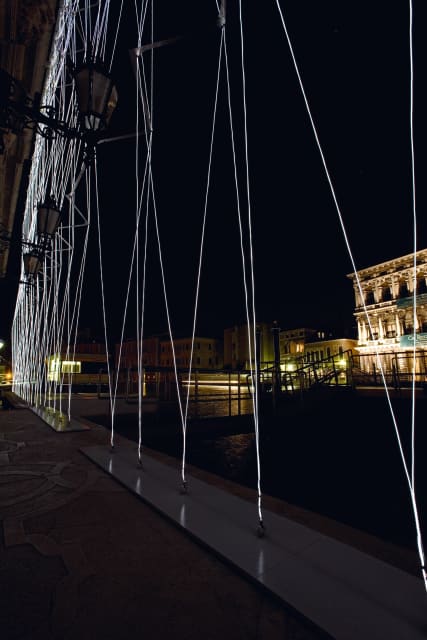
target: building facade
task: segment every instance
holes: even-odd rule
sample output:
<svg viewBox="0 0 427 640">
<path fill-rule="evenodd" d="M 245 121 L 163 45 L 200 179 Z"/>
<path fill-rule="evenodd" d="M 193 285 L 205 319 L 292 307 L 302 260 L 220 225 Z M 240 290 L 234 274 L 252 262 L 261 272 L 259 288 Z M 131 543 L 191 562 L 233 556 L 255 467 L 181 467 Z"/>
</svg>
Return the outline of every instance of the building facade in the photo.
<svg viewBox="0 0 427 640">
<path fill-rule="evenodd" d="M 280 357 L 281 362 L 286 362 L 303 356 L 306 342 L 311 340 L 318 335 L 317 330 L 308 328 L 297 328 L 291 329 L 281 330 L 279 335 Z"/>
<path fill-rule="evenodd" d="M 378 354 L 385 372 L 398 371 L 411 372 L 413 367 L 414 336 L 416 352 L 416 372 L 425 374 L 424 355 L 427 351 L 427 249 L 424 249 L 414 253 L 375 265 L 357 272 L 360 284 L 360 291 L 355 272 L 347 275 L 353 282 L 355 298 L 355 315 L 358 337 L 357 350 L 360 357 L 360 368 L 367 371 L 374 369 L 378 364 Z"/>
<path fill-rule="evenodd" d="M 69 353 L 53 354 L 47 358 L 47 381 L 52 383 L 64 385 L 72 385 L 74 390 L 87 387 L 95 388 L 101 385 L 108 385 L 108 368 L 107 357 L 104 350 L 104 354 L 100 351 L 95 353 L 87 353 L 77 352 L 73 355 Z"/>
<path fill-rule="evenodd" d="M 115 348 L 116 362 L 116 368 L 121 370 L 134 369 L 138 369 L 138 344 L 136 340 L 127 340 L 121 344 L 116 344 Z M 160 366 L 160 338 L 157 336 L 152 336 L 143 339 L 142 344 L 142 366 L 155 368 Z"/>
<path fill-rule="evenodd" d="M 347 353 L 356 353 L 357 340 L 349 338 L 326 338 L 305 343 L 304 356 L 305 362 L 316 362 L 331 358 L 345 358 Z"/>
<path fill-rule="evenodd" d="M 215 338 L 199 337 L 194 337 L 192 364 L 191 362 L 192 369 L 223 369 L 223 344 L 221 340 Z M 192 338 L 187 338 L 173 339 L 173 345 L 176 361 L 177 368 L 190 368 Z M 172 367 L 174 363 L 172 345 L 169 339 L 160 341 L 160 367 Z"/>
<path fill-rule="evenodd" d="M 231 370 L 250 369 L 250 361 L 248 331 L 248 325 L 236 325 L 224 330 L 224 367 Z M 274 356 L 273 323 L 258 322 L 256 331 L 259 353 L 259 359 L 261 366 L 274 363 Z M 253 357 L 256 357 L 254 352 Z"/>
</svg>

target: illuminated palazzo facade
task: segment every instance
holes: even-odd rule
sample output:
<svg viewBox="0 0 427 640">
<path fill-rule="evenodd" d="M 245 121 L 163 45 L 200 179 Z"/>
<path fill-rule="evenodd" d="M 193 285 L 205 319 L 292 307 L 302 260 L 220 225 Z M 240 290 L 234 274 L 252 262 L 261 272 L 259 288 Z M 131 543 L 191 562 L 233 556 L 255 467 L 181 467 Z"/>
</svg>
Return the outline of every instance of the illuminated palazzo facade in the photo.
<svg viewBox="0 0 427 640">
<path fill-rule="evenodd" d="M 374 367 L 379 353 L 384 370 L 389 372 L 393 370 L 408 372 L 412 370 L 413 341 L 415 329 L 417 373 L 426 373 L 425 360 L 427 356 L 427 248 L 416 252 L 416 278 L 414 278 L 414 253 L 372 266 L 357 272 L 361 287 L 360 293 L 355 273 L 347 274 L 353 283 L 355 298 L 355 316 L 358 334 L 357 351 L 360 357 L 360 367 L 367 371 Z M 414 312 L 414 285 L 416 303 Z"/>
</svg>

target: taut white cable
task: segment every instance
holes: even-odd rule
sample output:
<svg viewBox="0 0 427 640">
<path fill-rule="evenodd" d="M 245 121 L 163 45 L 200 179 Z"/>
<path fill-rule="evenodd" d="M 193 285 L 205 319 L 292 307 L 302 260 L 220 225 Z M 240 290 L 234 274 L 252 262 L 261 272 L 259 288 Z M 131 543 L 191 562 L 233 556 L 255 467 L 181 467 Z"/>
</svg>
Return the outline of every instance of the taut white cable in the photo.
<svg viewBox="0 0 427 640">
<path fill-rule="evenodd" d="M 199 254 L 198 270 L 197 274 L 196 289 L 194 308 L 191 347 L 188 374 L 188 380 L 184 418 L 183 429 L 183 447 L 181 473 L 183 485 L 186 486 L 186 477 L 185 473 L 186 459 L 186 436 L 188 412 L 190 392 L 190 383 L 194 350 L 194 346 L 196 326 L 199 295 L 204 242 L 206 223 L 208 199 L 210 184 L 213 147 L 218 99 L 220 74 L 224 36 L 224 30 L 222 30 L 221 35 L 218 59 L 217 75 L 212 123 L 206 186 L 204 204 L 201 239 Z"/>
<path fill-rule="evenodd" d="M 97 167 L 96 154 L 95 157 L 94 163 L 95 185 L 96 207 L 98 235 L 99 265 L 101 286 L 102 309 L 104 328 L 104 334 L 106 351 L 107 365 L 108 380 L 109 396 L 108 401 L 110 406 L 111 420 L 111 429 L 113 434 L 114 424 L 114 416 L 112 402 L 113 398 L 112 393 L 109 350 L 106 311 L 103 274 L 102 255 L 101 230 L 100 225 L 99 201 L 98 190 Z"/>
<path fill-rule="evenodd" d="M 250 347 L 251 360 L 250 365 L 251 371 L 255 370 L 254 399 L 254 418 L 256 449 L 257 471 L 258 509 L 259 519 L 261 528 L 263 528 L 263 521 L 261 503 L 262 499 L 261 486 L 261 473 L 259 443 L 259 425 L 258 402 L 258 372 L 256 332 L 255 293 L 254 265 L 253 250 L 252 225 L 251 205 L 249 175 L 249 162 L 248 145 L 247 122 L 246 91 L 246 81 L 244 59 L 244 48 L 243 25 L 241 4 L 241 0 L 239 0 L 239 13 L 241 48 L 241 61 L 243 92 L 244 123 L 245 159 L 246 181 L 246 188 L 248 216 L 250 264 L 251 283 L 252 287 L 251 294 L 252 330 L 252 342 L 255 352 L 255 356 L 252 362 L 253 351 Z M 248 316 L 248 342 L 251 346 L 251 337 L 250 335 L 251 327 Z"/>
<path fill-rule="evenodd" d="M 364 299 L 362 288 L 345 228 L 341 212 L 323 152 L 302 82 L 298 67 L 279 1 L 275 0 L 278 9 L 298 80 L 314 135 L 337 212 L 350 260 L 351 261 L 357 284 L 360 297 L 362 301 L 368 324 L 372 333 L 372 328 Z M 405 474 L 408 483 L 413 511 L 417 532 L 417 546 L 420 557 L 424 584 L 427 591 L 427 574 L 423 549 L 421 541 L 421 535 L 419 531 L 419 519 L 417 507 L 411 479 L 404 453 L 400 436 L 385 377 L 382 363 L 376 346 L 377 360 L 383 382 L 387 400 L 391 415 L 394 429 Z"/>
<path fill-rule="evenodd" d="M 417 307 L 417 227 L 416 204 L 415 169 L 414 139 L 413 118 L 413 93 L 414 83 L 413 60 L 413 9 L 412 0 L 409 0 L 409 43 L 410 65 L 410 135 L 411 157 L 412 194 L 413 198 L 413 225 L 414 241 L 413 246 L 414 254 L 413 277 L 413 357 L 412 380 L 412 405 L 411 428 L 411 498 L 415 523 L 417 542 L 417 547 L 420 559 L 422 574 L 426 591 L 427 591 L 427 571 L 422 536 L 416 499 L 415 478 L 415 387 L 416 365 L 416 339 L 417 317 L 416 311 Z"/>
</svg>

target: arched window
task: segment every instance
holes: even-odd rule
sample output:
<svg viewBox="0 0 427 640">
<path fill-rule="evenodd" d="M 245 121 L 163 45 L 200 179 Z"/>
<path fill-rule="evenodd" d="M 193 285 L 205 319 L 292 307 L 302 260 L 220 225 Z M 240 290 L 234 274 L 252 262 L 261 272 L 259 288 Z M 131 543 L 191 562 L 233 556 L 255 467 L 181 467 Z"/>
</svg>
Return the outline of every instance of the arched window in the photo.
<svg viewBox="0 0 427 640">
<path fill-rule="evenodd" d="M 399 297 L 401 298 L 408 297 L 409 295 L 409 291 L 408 286 L 406 282 L 401 282 L 399 285 Z"/>
<path fill-rule="evenodd" d="M 375 304 L 375 301 L 374 294 L 373 290 L 369 290 L 366 292 L 366 296 L 365 303 L 367 305 Z"/>
<path fill-rule="evenodd" d="M 425 277 L 423 277 L 417 280 L 417 294 L 419 295 L 425 293 L 427 293 L 427 286 Z"/>
<path fill-rule="evenodd" d="M 387 286 L 383 288 L 382 293 L 382 300 L 384 301 L 388 301 L 392 299 L 391 291 L 390 286 Z"/>
</svg>

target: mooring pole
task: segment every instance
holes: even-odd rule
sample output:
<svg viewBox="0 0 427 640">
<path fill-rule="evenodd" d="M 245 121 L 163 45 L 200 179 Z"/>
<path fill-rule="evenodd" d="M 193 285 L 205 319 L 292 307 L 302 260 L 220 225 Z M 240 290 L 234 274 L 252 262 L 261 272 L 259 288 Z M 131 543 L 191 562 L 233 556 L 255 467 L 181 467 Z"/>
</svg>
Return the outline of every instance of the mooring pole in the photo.
<svg viewBox="0 0 427 640">
<path fill-rule="evenodd" d="M 273 334 L 274 363 L 273 378 L 272 383 L 273 403 L 273 407 L 276 411 L 279 398 L 281 391 L 281 381 L 280 358 L 280 342 L 279 340 L 280 328 L 278 325 L 277 321 L 273 321 L 273 326 L 271 330 Z"/>
</svg>

